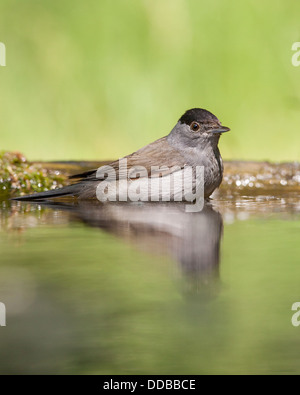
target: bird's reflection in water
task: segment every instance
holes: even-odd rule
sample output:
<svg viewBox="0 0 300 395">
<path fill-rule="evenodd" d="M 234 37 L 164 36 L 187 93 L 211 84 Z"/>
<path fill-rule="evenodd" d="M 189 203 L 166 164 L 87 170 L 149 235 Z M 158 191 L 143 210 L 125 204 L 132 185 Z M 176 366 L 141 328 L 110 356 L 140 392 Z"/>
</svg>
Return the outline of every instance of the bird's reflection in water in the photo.
<svg viewBox="0 0 300 395">
<path fill-rule="evenodd" d="M 100 228 L 121 238 L 132 244 L 137 248 L 154 255 L 168 254 L 172 258 L 179 262 L 180 272 L 187 280 L 186 284 L 188 290 L 198 292 L 215 284 L 219 276 L 220 244 L 223 226 L 223 222 L 221 214 L 213 209 L 208 203 L 201 212 L 191 213 L 185 212 L 185 203 L 112 203 L 106 204 L 86 202 L 79 202 L 72 205 L 57 203 L 52 206 L 71 210 L 76 219 L 81 221 L 90 226 Z"/>
</svg>

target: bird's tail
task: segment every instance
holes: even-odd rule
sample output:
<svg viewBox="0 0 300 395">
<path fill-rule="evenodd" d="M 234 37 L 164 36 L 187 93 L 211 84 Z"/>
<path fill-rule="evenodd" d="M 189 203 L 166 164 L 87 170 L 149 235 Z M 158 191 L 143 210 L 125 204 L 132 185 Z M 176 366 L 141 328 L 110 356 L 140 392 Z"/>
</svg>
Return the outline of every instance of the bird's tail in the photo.
<svg viewBox="0 0 300 395">
<path fill-rule="evenodd" d="M 68 196 L 76 196 L 79 192 L 81 188 L 82 187 L 78 184 L 74 184 L 76 185 L 72 185 L 64 187 L 59 189 L 38 193 L 31 195 L 22 196 L 14 198 L 11 200 L 24 201 L 28 201 L 43 200 L 49 198 L 54 198 Z"/>
</svg>

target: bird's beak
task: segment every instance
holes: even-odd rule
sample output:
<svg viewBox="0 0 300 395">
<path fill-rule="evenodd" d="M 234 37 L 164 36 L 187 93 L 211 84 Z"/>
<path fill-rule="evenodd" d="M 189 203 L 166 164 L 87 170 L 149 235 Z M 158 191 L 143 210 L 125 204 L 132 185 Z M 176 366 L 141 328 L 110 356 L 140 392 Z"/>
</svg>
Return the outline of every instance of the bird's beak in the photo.
<svg viewBox="0 0 300 395">
<path fill-rule="evenodd" d="M 224 126 L 220 126 L 215 128 L 214 128 L 210 130 L 210 132 L 216 134 L 220 134 L 230 131 L 230 128 Z"/>
</svg>

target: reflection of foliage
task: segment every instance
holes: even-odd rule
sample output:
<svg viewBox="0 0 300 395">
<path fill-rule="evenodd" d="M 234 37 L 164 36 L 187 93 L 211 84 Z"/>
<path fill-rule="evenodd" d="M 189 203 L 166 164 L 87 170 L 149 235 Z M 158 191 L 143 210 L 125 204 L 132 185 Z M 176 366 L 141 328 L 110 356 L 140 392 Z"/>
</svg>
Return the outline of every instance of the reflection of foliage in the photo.
<svg viewBox="0 0 300 395">
<path fill-rule="evenodd" d="M 13 152 L 2 152 L 0 155 L 0 195 L 21 195 L 36 192 L 40 192 L 56 188 L 57 187 L 62 187 L 66 178 L 60 171 L 47 169 L 40 164 L 28 162 L 26 158 L 22 154 Z"/>
<path fill-rule="evenodd" d="M 16 202 L 12 202 L 3 200 L 0 206 L 0 230 L 13 233 L 22 233 L 30 229 L 37 227 L 42 224 L 54 226 L 66 225 L 69 221 L 68 213 L 63 211 L 58 212 L 55 210 L 49 210 L 45 207 L 39 204 L 33 205 Z"/>
</svg>

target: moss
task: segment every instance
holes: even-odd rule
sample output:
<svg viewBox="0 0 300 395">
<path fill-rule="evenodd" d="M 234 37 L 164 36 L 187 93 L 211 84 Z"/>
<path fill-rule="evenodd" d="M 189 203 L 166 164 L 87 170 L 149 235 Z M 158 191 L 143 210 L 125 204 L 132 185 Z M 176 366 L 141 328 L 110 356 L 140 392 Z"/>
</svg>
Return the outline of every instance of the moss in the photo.
<svg viewBox="0 0 300 395">
<path fill-rule="evenodd" d="M 42 164 L 36 163 L 30 163 L 21 153 L 15 152 L 0 152 L 0 196 L 18 196 L 37 192 L 41 192 L 64 186 L 66 183 L 67 177 L 59 171 L 45 168 Z"/>
</svg>

